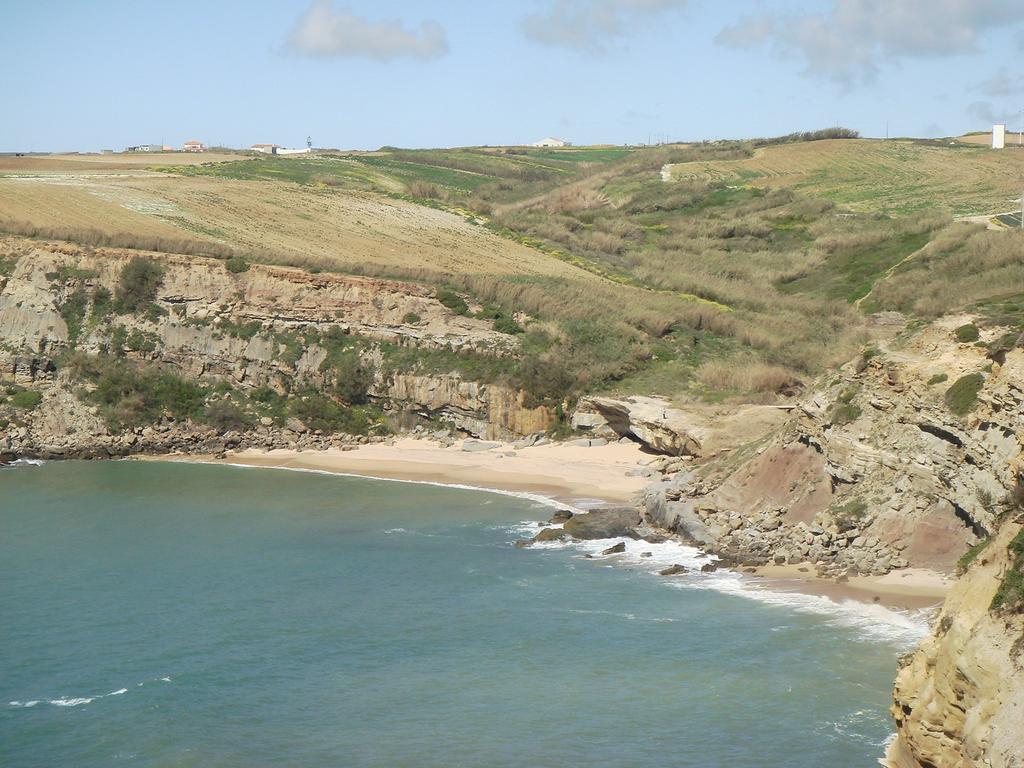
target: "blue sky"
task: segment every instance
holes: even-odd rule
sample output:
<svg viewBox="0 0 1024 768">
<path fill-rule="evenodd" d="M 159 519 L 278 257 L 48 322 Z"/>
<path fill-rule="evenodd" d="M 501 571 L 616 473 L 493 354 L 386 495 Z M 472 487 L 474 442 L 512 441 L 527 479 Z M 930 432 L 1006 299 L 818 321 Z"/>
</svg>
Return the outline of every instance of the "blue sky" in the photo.
<svg viewBox="0 0 1024 768">
<path fill-rule="evenodd" d="M 0 38 L 0 69 L 4 74 L 4 109 L 0 119 L 0 151 L 120 149 L 129 144 L 160 141 L 176 145 L 189 138 L 239 147 L 265 141 L 300 147 L 308 134 L 317 146 L 353 148 L 448 146 L 523 143 L 553 134 L 581 144 L 762 136 L 842 124 L 872 136 L 891 135 L 952 135 L 1005 119 L 1017 130 L 1024 98 L 1024 15 L 1017 0 L 527 0 L 519 2 L 366 2 L 362 0 L 133 0 L 4 0 Z"/>
</svg>

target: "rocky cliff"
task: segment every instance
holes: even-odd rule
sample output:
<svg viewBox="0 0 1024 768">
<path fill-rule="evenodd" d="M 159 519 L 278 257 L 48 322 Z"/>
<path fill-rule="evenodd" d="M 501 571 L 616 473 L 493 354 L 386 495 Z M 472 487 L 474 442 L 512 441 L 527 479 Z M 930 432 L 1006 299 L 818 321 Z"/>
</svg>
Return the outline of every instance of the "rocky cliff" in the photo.
<svg viewBox="0 0 1024 768">
<path fill-rule="evenodd" d="M 930 636 L 916 653 L 905 659 L 897 677 L 892 711 L 899 731 L 883 763 L 890 768 L 1017 768 L 1024 765 L 1024 615 L 1018 606 L 997 605 L 996 596 L 1024 565 L 1024 515 L 1004 523 L 950 592 Z M 1015 540 L 1019 541 L 1019 553 L 1010 548 Z"/>
<path fill-rule="evenodd" d="M 2 238 L 0 247 L 0 345 L 0 379 L 40 390 L 47 401 L 67 400 L 57 393 L 73 387 L 54 362 L 71 350 L 91 355 L 113 354 L 125 360 L 167 367 L 194 381 L 223 382 L 245 391 L 266 386 L 281 394 L 302 387 L 324 388 L 332 345 L 358 346 L 361 364 L 373 373 L 368 394 L 388 412 L 414 414 L 484 438 L 509 437 L 546 430 L 556 418 L 551 408 L 525 406 L 524 394 L 501 384 L 476 381 L 439 363 L 422 372 L 388 362 L 387 350 L 414 350 L 424 356 L 467 353 L 490 358 L 513 358 L 519 353 L 516 337 L 493 330 L 491 322 L 454 313 L 436 298 L 434 288 L 409 282 L 306 272 L 300 269 L 248 264 L 231 271 L 223 261 L 163 254 L 145 254 L 163 270 L 158 291 L 144 311 L 125 313 L 110 310 L 123 269 L 139 252 Z M 25 427 L 59 442 L 61 434 L 46 431 L 56 423 L 27 414 Z M 86 433 L 100 429 L 91 422 L 83 427 Z"/>
</svg>

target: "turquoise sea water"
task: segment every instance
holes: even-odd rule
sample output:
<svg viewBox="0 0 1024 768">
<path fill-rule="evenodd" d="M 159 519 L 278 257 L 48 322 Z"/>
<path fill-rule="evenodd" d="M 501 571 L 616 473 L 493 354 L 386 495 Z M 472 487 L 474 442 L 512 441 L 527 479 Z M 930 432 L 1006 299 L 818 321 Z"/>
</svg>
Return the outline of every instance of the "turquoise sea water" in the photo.
<svg viewBox="0 0 1024 768">
<path fill-rule="evenodd" d="M 584 559 L 578 547 L 520 550 L 510 546 L 528 520 L 546 518 L 551 510 L 533 501 L 477 491 L 269 470 L 167 464 L 70 462 L 0 470 L 0 766 L 370 766 L 381 767 L 699 766 L 703 768 L 852 768 L 873 766 L 891 729 L 886 711 L 897 657 L 913 639 L 917 627 L 851 611 L 845 614 L 787 597 L 754 599 L 722 575 L 716 589 L 696 575 L 671 583 L 650 573 L 660 559 L 683 557 L 658 550 L 650 558 Z"/>
</svg>

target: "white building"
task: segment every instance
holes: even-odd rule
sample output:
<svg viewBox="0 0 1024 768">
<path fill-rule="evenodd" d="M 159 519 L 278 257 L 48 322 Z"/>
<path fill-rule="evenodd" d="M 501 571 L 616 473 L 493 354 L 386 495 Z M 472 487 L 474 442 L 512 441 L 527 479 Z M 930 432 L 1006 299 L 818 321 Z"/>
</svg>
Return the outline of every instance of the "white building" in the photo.
<svg viewBox="0 0 1024 768">
<path fill-rule="evenodd" d="M 158 152 L 162 150 L 162 145 L 156 144 L 144 144 L 140 145 L 128 146 L 125 151 L 128 152 Z"/>
<path fill-rule="evenodd" d="M 276 154 L 281 155 L 292 155 L 309 154 L 313 151 L 309 148 L 300 148 L 294 149 L 282 148 L 278 148 Z"/>
<path fill-rule="evenodd" d="M 182 147 L 183 151 L 196 152 L 203 152 L 206 150 L 206 146 L 201 141 L 195 140 L 189 140 L 184 143 Z"/>
<path fill-rule="evenodd" d="M 568 147 L 572 146 L 572 143 L 555 137 L 548 137 L 534 143 L 530 146 L 541 148 L 555 148 Z"/>
<path fill-rule="evenodd" d="M 253 151 L 265 154 L 274 155 L 278 153 L 279 145 L 273 144 L 253 144 L 250 149 Z"/>
<path fill-rule="evenodd" d="M 1005 146 L 1006 124 L 997 124 L 993 126 L 992 137 L 992 149 L 1003 149 Z"/>
</svg>

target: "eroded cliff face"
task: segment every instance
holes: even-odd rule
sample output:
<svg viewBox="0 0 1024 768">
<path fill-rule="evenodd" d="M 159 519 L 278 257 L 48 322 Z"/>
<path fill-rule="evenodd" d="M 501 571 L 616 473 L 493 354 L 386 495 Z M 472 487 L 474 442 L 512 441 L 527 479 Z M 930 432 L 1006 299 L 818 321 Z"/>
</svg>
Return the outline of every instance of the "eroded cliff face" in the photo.
<svg viewBox="0 0 1024 768">
<path fill-rule="evenodd" d="M 1001 362 L 988 359 L 984 348 L 957 342 L 951 331 L 961 317 L 899 337 L 881 340 L 874 353 L 849 364 L 798 403 L 791 416 L 765 428 L 759 438 L 733 446 L 719 439 L 720 423 L 691 414 L 662 421 L 687 425 L 691 459 L 649 492 L 647 501 L 652 522 L 687 535 L 727 557 L 744 564 L 806 563 L 824 576 L 878 574 L 913 565 L 952 573 L 961 554 L 992 531 L 1014 481 L 1014 464 L 1024 448 L 1024 350 L 1007 351 Z M 948 388 L 964 374 L 979 374 L 983 382 L 975 404 L 964 417 L 953 413 L 943 399 Z M 990 329 L 983 336 L 996 338 L 1002 330 Z M 612 411 L 599 402 L 591 410 Z"/>
<path fill-rule="evenodd" d="M 1024 615 L 992 608 L 993 597 L 1015 563 L 1008 546 L 1024 527 L 1024 515 L 1002 525 L 994 537 L 952 589 L 935 624 L 933 632 L 901 668 L 896 681 L 892 711 L 898 731 L 883 763 L 890 768 L 1019 768 L 1024 765 Z"/>
<path fill-rule="evenodd" d="M 190 378 L 227 381 L 242 389 L 266 385 L 282 393 L 296 385 L 324 387 L 323 364 L 329 353 L 324 344 L 309 339 L 340 331 L 379 344 L 363 356 L 374 373 L 370 394 L 389 409 L 412 411 L 482 437 L 508 437 L 546 430 L 556 419 L 551 409 L 526 407 L 522 393 L 500 385 L 467 380 L 457 372 L 405 373 L 383 364 L 378 345 L 505 357 L 517 355 L 517 339 L 493 330 L 490 322 L 454 314 L 436 299 L 432 288 L 408 282 L 329 274 L 311 274 L 295 268 L 255 265 L 235 274 L 217 260 L 161 254 L 146 254 L 165 270 L 152 311 L 121 315 L 98 322 L 94 310 L 77 319 L 66 309 L 78 293 L 91 296 L 98 289 L 115 293 L 123 268 L 138 252 L 0 238 L 0 259 L 14 265 L 0 279 L 0 378 L 44 389 L 48 397 L 63 384 L 52 361 L 70 348 L 92 354 L 110 351 L 112 344 L 126 357 L 169 365 Z M 116 342 L 111 328 L 122 334 Z"/>
</svg>

